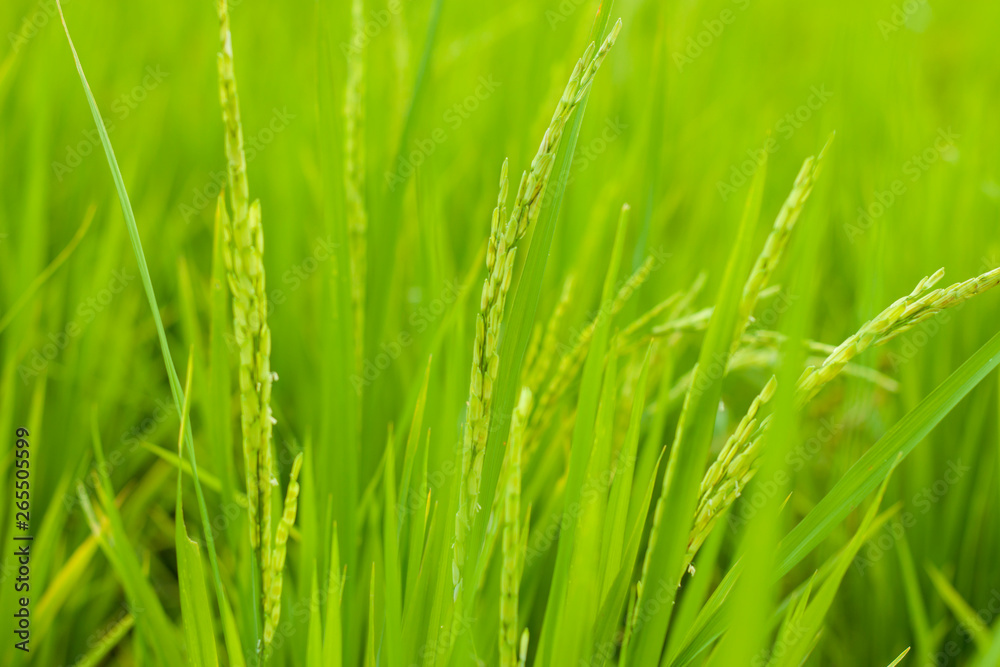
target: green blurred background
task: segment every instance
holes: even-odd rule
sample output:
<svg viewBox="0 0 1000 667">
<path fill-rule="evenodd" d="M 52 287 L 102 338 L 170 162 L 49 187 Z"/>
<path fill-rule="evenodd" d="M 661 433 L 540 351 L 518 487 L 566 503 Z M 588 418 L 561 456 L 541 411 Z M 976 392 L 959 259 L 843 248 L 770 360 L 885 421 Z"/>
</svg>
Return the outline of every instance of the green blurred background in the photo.
<svg viewBox="0 0 1000 667">
<path fill-rule="evenodd" d="M 816 270 L 822 290 L 811 335 L 833 345 L 941 265 L 955 282 L 1000 265 L 1000 70 L 997 47 L 1000 2 L 715 0 L 710 2 L 617 0 L 624 31 L 593 88 L 548 268 L 539 314 L 546 318 L 571 270 L 583 278 L 569 318 L 580 323 L 597 296 L 617 209 L 627 200 L 640 222 L 630 241 L 671 255 L 639 294 L 639 313 L 707 270 L 710 296 L 719 282 L 758 151 L 771 147 L 763 216 L 773 216 L 805 158 L 837 132 L 823 175 L 801 223 L 824 228 Z M 175 447 L 177 425 L 150 317 L 109 173 L 53 2 L 6 0 L 0 9 L 0 316 L 9 310 L 96 208 L 91 226 L 71 256 L 0 334 L 0 434 L 28 425 L 35 438 L 33 513 L 62 527 L 32 574 L 42 591 L 90 532 L 71 491 L 90 465 L 92 411 L 96 409 L 106 448 L 128 453 L 112 480 L 143 492 L 124 507 L 168 611 L 178 609 L 172 582 L 172 472 L 134 440 Z M 430 351 L 436 351 L 428 411 L 439 464 L 450 456 L 462 417 L 477 289 L 452 318 L 425 310 L 480 272 L 501 161 L 509 156 L 514 174 L 526 167 L 594 20 L 595 2 L 444 2 L 420 94 L 413 98 L 433 3 L 370 3 L 366 82 L 370 277 L 368 358 L 383 350 L 398 359 L 365 390 L 361 490 L 378 466 L 386 423 L 402 423 Z M 216 73 L 218 25 L 213 2 L 125 3 L 66 0 L 66 16 L 124 174 L 178 365 L 207 338 L 214 201 L 225 165 Z M 342 119 L 320 116 L 317 100 L 317 4 L 231 2 L 232 26 L 251 192 L 263 205 L 273 340 L 278 449 L 294 452 L 305 438 L 327 433 L 320 370 L 326 228 L 317 137 Z M 922 568 L 927 562 L 942 570 L 974 610 L 1000 599 L 1000 502 L 996 382 L 981 385 L 900 468 L 888 495 L 918 519 L 906 532 L 937 638 L 966 643 Z M 945 318 L 939 330 L 908 335 L 863 359 L 901 382 L 896 395 L 854 379 L 838 383 L 812 408 L 845 426 L 796 479 L 791 505 L 796 515 L 810 507 L 872 442 L 997 330 L 997 295 L 989 294 Z M 895 543 L 847 576 L 812 664 L 874 664 L 914 642 Z M 38 643 L 34 664 L 73 664 L 123 605 L 118 583 L 99 553 Z M 970 469 L 930 503 L 918 500 L 955 460 Z M 336 43 L 347 46 L 348 2 L 329 4 Z M 735 383 L 728 419 L 734 424 L 754 389 Z M 11 448 L 0 444 L 0 495 L 10 495 Z M 7 501 L 0 503 L 0 543 L 6 551 L 13 521 Z M 858 524 L 852 518 L 821 552 L 827 556 Z M 332 57 L 335 90 L 342 89 L 344 57 Z M 0 594 L 5 618 L 13 595 L 7 579 Z M 389 183 L 404 190 L 396 208 Z M 0 662 L 14 659 L 5 639 Z M 404 331 L 414 342 L 393 347 Z"/>
</svg>

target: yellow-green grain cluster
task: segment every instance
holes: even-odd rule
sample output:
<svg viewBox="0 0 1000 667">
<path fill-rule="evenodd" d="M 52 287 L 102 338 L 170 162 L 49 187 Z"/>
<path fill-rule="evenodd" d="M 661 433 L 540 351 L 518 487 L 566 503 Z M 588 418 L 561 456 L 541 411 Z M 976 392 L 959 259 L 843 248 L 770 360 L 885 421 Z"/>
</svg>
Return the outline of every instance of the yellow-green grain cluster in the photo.
<svg viewBox="0 0 1000 667">
<path fill-rule="evenodd" d="M 687 562 L 691 560 L 711 531 L 721 510 L 730 506 L 739 495 L 751 476 L 756 452 L 748 446 L 752 438 L 765 429 L 771 417 L 765 417 L 758 423 L 758 416 L 761 408 L 771 400 L 777 387 L 776 377 L 772 376 L 763 389 L 752 402 L 747 412 L 706 473 L 701 483 L 699 501 L 689 539 Z"/>
<path fill-rule="evenodd" d="M 228 9 L 226 0 L 218 0 L 218 14 L 220 22 L 220 35 L 221 49 L 217 56 L 220 96 L 223 113 L 230 199 L 234 220 L 237 223 L 247 218 L 249 205 L 249 193 L 247 175 L 247 168 L 233 61 L 232 40 L 229 23 Z"/>
<path fill-rule="evenodd" d="M 932 317 L 943 310 L 961 303 L 995 286 L 1000 283 L 1000 269 L 995 269 L 963 282 L 957 283 L 945 288 L 933 288 L 944 277 L 944 270 L 940 269 L 933 274 L 921 280 L 910 294 L 899 299 L 860 328 L 858 332 L 841 343 L 824 361 L 820 366 L 807 368 L 798 381 L 797 389 L 801 402 L 809 401 L 828 382 L 838 375 L 848 362 L 870 347 L 883 344 Z"/>
<path fill-rule="evenodd" d="M 847 368 L 850 361 L 871 347 L 882 345 L 946 309 L 957 305 L 1000 284 L 1000 269 L 995 269 L 963 282 L 956 283 L 946 288 L 933 288 L 945 276 L 942 268 L 933 274 L 920 280 L 911 293 L 890 305 L 829 353 L 821 364 L 806 368 L 796 385 L 796 399 L 799 405 L 807 403 L 826 385 Z M 689 540 L 688 563 L 710 532 L 719 514 L 733 504 L 756 473 L 762 439 L 770 423 L 770 416 L 757 420 L 758 411 L 774 394 L 776 383 L 773 376 L 752 403 L 746 415 L 706 473 L 701 485 L 699 507 Z M 811 346 L 821 350 L 826 347 L 812 342 Z"/>
<path fill-rule="evenodd" d="M 243 436 L 243 455 L 247 478 L 247 495 L 250 508 L 251 542 L 265 554 L 267 546 L 261 542 L 261 521 L 268 522 L 265 511 L 261 520 L 261 507 L 267 508 L 270 493 L 271 393 L 271 333 L 267 325 L 267 296 L 264 272 L 264 239 L 259 202 L 250 203 L 236 83 L 233 73 L 232 40 L 229 31 L 229 19 L 225 1 L 219 3 L 219 16 L 222 27 L 222 50 L 219 54 L 219 87 L 226 137 L 226 155 L 228 160 L 229 192 L 232 217 L 226 211 L 220 195 L 219 210 L 225 239 L 224 254 L 233 302 L 233 332 L 239 354 L 240 413 Z"/>
<path fill-rule="evenodd" d="M 267 309 L 266 283 L 263 261 L 264 242 L 259 200 L 248 206 L 249 199 L 242 131 L 233 65 L 232 46 L 226 2 L 221 0 L 219 4 L 222 49 L 218 57 L 220 93 L 225 128 L 232 217 L 223 213 L 225 240 L 225 257 L 233 303 L 234 335 L 239 354 L 239 378 L 244 457 L 247 469 L 248 503 L 250 508 L 252 543 L 260 550 L 265 573 L 270 549 L 270 484 L 272 418 L 270 404 L 272 377 L 270 366 L 271 339 L 266 317 Z"/>
<path fill-rule="evenodd" d="M 493 387 L 499 367 L 499 338 L 506 296 L 510 286 L 518 242 L 532 229 L 540 211 L 558 147 L 567 123 L 579 104 L 620 31 L 620 20 L 597 51 L 592 43 L 575 66 L 529 169 L 523 173 L 509 218 L 506 209 L 508 185 L 508 165 L 506 159 L 502 167 L 498 203 L 493 212 L 487 255 L 487 276 L 484 282 L 476 326 L 466 423 L 464 428 L 459 510 L 456 517 L 456 532 L 453 577 L 457 589 L 461 581 L 461 568 L 465 560 L 465 537 L 472 519 L 478 509 L 478 496 L 493 397 Z"/>
<path fill-rule="evenodd" d="M 770 232 L 745 284 L 738 313 L 732 352 L 740 345 L 740 337 L 747 327 L 762 291 L 768 284 L 775 268 L 786 248 L 793 229 L 818 177 L 826 146 L 817 157 L 807 157 L 800 169 L 791 191 L 782 206 Z"/>
<path fill-rule="evenodd" d="M 528 431 L 534 435 L 545 431 L 555 415 L 558 401 L 570 387 L 584 365 L 600 314 L 599 311 L 587 325 L 576 337 L 573 346 L 561 357 L 551 378 L 540 395 L 536 409 L 532 414 Z M 625 282 L 619 289 L 610 304 L 601 304 L 599 309 L 607 309 L 612 317 L 618 314 L 652 272 L 654 258 L 648 258 Z M 658 312 L 659 306 L 652 309 Z M 557 347 L 553 341 L 552 348 Z"/>
<path fill-rule="evenodd" d="M 524 385 L 533 392 L 537 391 L 541 384 L 547 376 L 557 352 L 559 344 L 558 338 L 562 323 L 565 318 L 573 291 L 574 280 L 571 275 L 565 281 L 558 301 L 546 325 L 544 333 L 539 342 L 531 359 L 526 359 L 526 369 Z"/>
<path fill-rule="evenodd" d="M 516 667 L 518 660 L 518 609 L 519 591 L 524 555 L 521 533 L 521 458 L 526 422 L 531 407 L 532 395 L 529 389 L 523 388 L 516 408 L 513 413 L 507 448 L 507 480 L 505 488 L 503 506 L 503 535 L 502 539 L 503 565 L 501 576 L 500 621 L 500 667 Z"/>
<path fill-rule="evenodd" d="M 265 623 L 264 640 L 266 645 L 272 641 L 280 619 L 282 589 L 283 585 L 283 569 L 286 557 L 288 537 L 295 520 L 300 489 L 298 479 L 304 456 L 300 452 L 294 460 L 284 503 L 283 512 L 277 526 L 271 572 L 264 604 Z"/>
<path fill-rule="evenodd" d="M 251 545 L 259 553 L 265 623 L 265 643 L 269 643 L 280 614 L 280 592 L 287 534 L 294 519 L 298 487 L 296 479 L 302 460 L 296 459 L 285 509 L 272 546 L 272 486 L 277 483 L 273 475 L 271 390 L 274 377 L 270 369 L 271 336 L 267 321 L 267 297 L 264 264 L 264 239 L 259 200 L 250 203 L 242 129 L 233 63 L 232 43 L 226 0 L 218 2 L 221 48 L 218 58 L 220 97 L 224 121 L 231 213 L 227 212 L 221 194 L 217 211 L 224 233 L 224 254 L 232 300 L 235 343 L 238 349 L 242 440 L 247 492 Z"/>
</svg>

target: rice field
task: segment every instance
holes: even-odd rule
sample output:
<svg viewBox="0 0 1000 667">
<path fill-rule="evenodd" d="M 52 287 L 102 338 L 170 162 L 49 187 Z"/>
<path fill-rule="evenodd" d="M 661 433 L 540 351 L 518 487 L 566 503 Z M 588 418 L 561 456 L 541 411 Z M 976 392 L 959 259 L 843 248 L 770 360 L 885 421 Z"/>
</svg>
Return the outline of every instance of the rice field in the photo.
<svg viewBox="0 0 1000 667">
<path fill-rule="evenodd" d="M 147 4 L 10 0 L 0 7 L 0 299 L 0 664 L 55 666 L 579 667 L 1000 665 L 1000 321 L 995 317 L 1000 281 L 1000 80 L 995 44 L 1000 4 L 897 0 L 792 3 L 775 0 L 464 2 L 437 0 L 346 0 L 283 4 L 244 0 Z"/>
</svg>

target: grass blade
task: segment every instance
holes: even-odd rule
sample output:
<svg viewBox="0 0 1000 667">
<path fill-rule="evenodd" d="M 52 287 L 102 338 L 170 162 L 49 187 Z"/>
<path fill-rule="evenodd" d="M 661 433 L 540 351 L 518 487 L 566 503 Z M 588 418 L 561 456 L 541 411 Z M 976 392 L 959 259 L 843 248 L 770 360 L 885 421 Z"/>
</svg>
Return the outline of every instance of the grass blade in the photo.
<svg viewBox="0 0 1000 667">
<path fill-rule="evenodd" d="M 820 630 L 824 619 L 831 605 L 842 580 L 858 551 L 864 543 L 869 527 L 876 517 L 892 472 L 901 459 L 899 455 L 883 480 L 876 498 L 872 504 L 846 550 L 839 557 L 834 570 L 820 588 L 815 597 L 805 609 L 801 617 L 787 633 L 780 635 L 772 654 L 779 659 L 771 661 L 775 667 L 794 667 L 803 663 L 814 645 L 814 639 Z M 783 651 L 778 654 L 778 646 Z"/>
<path fill-rule="evenodd" d="M 979 651 L 985 652 L 991 647 L 992 638 L 987 628 L 976 612 L 938 569 L 929 564 L 925 566 L 932 583 L 940 596 L 959 622 L 962 629 L 969 634 L 974 641 Z"/>
<path fill-rule="evenodd" d="M 178 469 L 175 520 L 175 543 L 182 616 L 187 644 L 189 662 L 196 667 L 212 667 L 218 665 L 213 619 L 198 545 L 187 534 L 183 514 L 182 474 Z M 184 393 L 185 397 L 181 418 L 181 426 L 178 436 L 178 455 L 182 455 L 183 436 L 189 413 L 191 384 L 193 372 L 193 353 L 188 362 Z"/>
<path fill-rule="evenodd" d="M 699 490 L 699 479 L 705 468 L 726 367 L 738 317 L 737 313 L 751 259 L 751 245 L 748 241 L 759 217 L 765 170 L 763 165 L 757 170 L 744 210 L 709 326 L 687 396 L 668 461 L 643 570 L 643 586 L 638 601 L 638 609 L 646 609 L 651 595 L 666 597 L 658 613 L 651 614 L 643 625 L 636 627 L 630 648 L 629 663 L 637 665 L 658 664 L 665 639 L 688 542 L 689 532 Z"/>
<path fill-rule="evenodd" d="M 863 455 L 853 465 L 834 487 L 782 541 L 777 558 L 779 576 L 786 574 L 810 552 L 886 477 L 893 466 L 896 455 L 907 456 L 956 405 L 990 372 L 1000 363 L 1000 333 L 997 333 L 918 405 L 899 421 Z"/>
<path fill-rule="evenodd" d="M 591 89 L 587 88 L 567 124 L 569 131 L 561 142 L 552 171 L 558 178 L 546 188 L 546 193 L 552 188 L 551 197 L 547 193 L 533 232 L 525 263 L 518 281 L 500 344 L 500 358 L 504 360 L 499 372 L 494 390 L 495 395 L 479 490 L 480 498 L 492 500 L 495 496 L 503 457 L 502 440 L 510 424 L 520 377 L 523 358 L 529 342 L 553 237 L 570 172 L 582 122 Z M 480 553 L 485 535 L 488 512 L 477 513 L 470 535 L 468 553 L 476 555 Z M 467 571 L 474 573 L 480 568 L 476 558 L 470 558 L 466 564 Z M 609 14 L 599 15 L 606 27 Z"/>
<path fill-rule="evenodd" d="M 387 658 L 388 667 L 402 667 L 402 658 L 399 653 L 402 643 L 401 618 L 402 592 L 400 578 L 400 569 L 396 491 L 396 472 L 394 439 L 390 428 L 387 440 L 387 455 L 384 470 L 385 504 L 383 522 L 383 539 L 385 554 L 384 570 L 385 600 L 385 637 L 383 644 Z"/>
<path fill-rule="evenodd" d="M 96 205 L 92 204 L 86 211 L 82 224 L 68 244 L 35 279 L 18 299 L 0 319 L 0 333 L 2 333 L 21 309 L 26 305 L 31 298 L 72 254 L 89 229 L 96 212 Z"/>
<path fill-rule="evenodd" d="M 615 286 L 621 263 L 629 216 L 629 207 L 625 204 L 621 210 L 613 249 L 603 288 L 597 324 L 584 369 L 573 432 L 564 503 L 564 519 L 561 525 L 555 568 L 540 644 L 547 653 L 543 653 L 543 664 L 551 664 L 554 655 L 575 662 L 571 655 L 580 649 L 585 636 L 578 635 L 580 631 L 589 632 L 597 609 L 585 611 L 586 604 L 599 604 L 599 583 L 593 584 L 598 572 L 592 572 L 578 561 L 593 551 L 595 544 L 583 543 L 577 549 L 576 538 L 584 517 L 590 520 L 599 509 L 582 498 L 592 456 L 599 451 L 610 454 L 610 441 L 602 444 L 595 441 L 595 433 L 601 413 L 599 406 L 614 413 L 608 402 L 614 399 L 614 362 L 609 362 L 606 375 L 603 366 L 611 327 L 609 310 L 606 306 L 614 297 Z M 590 525 L 590 537 L 597 537 L 601 525 Z M 601 396 L 601 377 L 606 376 L 603 400 Z M 555 635 L 551 638 L 546 634 L 553 631 Z M 582 567 L 573 567 L 574 560 Z"/>
<path fill-rule="evenodd" d="M 887 667 L 895 667 L 900 664 L 900 663 L 910 651 L 910 647 L 907 647 L 901 654 L 890 663 Z"/>
<path fill-rule="evenodd" d="M 341 603 L 343 591 L 343 580 L 341 575 L 337 525 L 333 525 L 332 542 L 330 553 L 330 566 L 326 597 L 326 618 L 323 636 L 323 664 L 332 667 L 341 667 L 343 658 L 343 648 L 341 614 Z"/>
<path fill-rule="evenodd" d="M 146 295 L 153 317 L 175 405 L 179 416 L 182 412 L 183 393 L 171 355 L 134 216 L 122 175 L 100 112 L 84 73 L 82 65 L 69 32 L 60 2 L 56 3 L 68 43 L 111 171 Z M 198 478 L 198 472 L 190 424 L 185 428 L 185 439 L 192 469 L 198 503 L 211 564 L 218 604 L 222 606 L 224 594 L 213 535 L 205 501 Z"/>
</svg>

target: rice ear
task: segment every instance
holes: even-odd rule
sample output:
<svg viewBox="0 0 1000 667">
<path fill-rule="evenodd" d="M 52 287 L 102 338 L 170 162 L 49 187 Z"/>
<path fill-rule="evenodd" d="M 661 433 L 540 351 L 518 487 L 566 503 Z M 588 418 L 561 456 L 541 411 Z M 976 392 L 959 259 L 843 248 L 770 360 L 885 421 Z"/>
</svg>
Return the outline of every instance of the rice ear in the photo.
<svg viewBox="0 0 1000 667">
<path fill-rule="evenodd" d="M 529 170 L 523 173 L 509 218 L 505 217 L 509 183 L 507 161 L 502 165 L 498 199 L 491 221 L 491 231 L 487 254 L 487 274 L 481 295 L 480 311 L 477 317 L 467 415 L 463 435 L 459 507 L 456 517 L 453 574 L 456 596 L 461 584 L 461 570 L 465 562 L 465 538 L 479 507 L 479 489 L 489 429 L 494 385 L 499 368 L 499 341 L 506 297 L 511 284 L 518 242 L 530 232 L 539 214 L 558 148 L 565 126 L 581 101 L 583 88 L 589 84 L 614 41 L 620 29 L 620 21 L 606 39 L 597 55 L 591 58 L 592 46 L 577 63 L 558 103 Z"/>
<path fill-rule="evenodd" d="M 281 610 L 281 597 L 283 585 L 283 572 L 287 551 L 287 542 L 291 529 L 295 522 L 300 488 L 298 480 L 303 460 L 303 455 L 300 451 L 294 460 L 285 499 L 283 512 L 276 531 L 270 585 L 267 591 L 265 602 L 266 613 L 265 617 L 264 640 L 266 646 L 271 643 L 279 623 Z"/>
<path fill-rule="evenodd" d="M 521 518 L 521 455 L 523 450 L 526 421 L 531 408 L 532 392 L 526 387 L 521 390 L 518 404 L 513 414 L 507 448 L 507 479 L 502 506 L 503 514 L 503 567 L 501 575 L 500 614 L 500 667 L 516 667 L 518 663 L 518 604 L 523 550 Z"/>
<path fill-rule="evenodd" d="M 805 369 L 796 386 L 796 401 L 800 406 L 806 404 L 845 369 L 850 361 L 871 347 L 881 345 L 945 309 L 959 304 L 1000 284 L 1000 269 L 995 269 L 965 281 L 940 289 L 933 289 L 945 274 L 942 268 L 918 282 L 910 294 L 895 301 L 829 353 L 822 363 Z M 770 416 L 757 420 L 758 411 L 774 394 L 776 381 L 773 376 L 752 403 L 741 422 L 703 478 L 698 509 L 689 540 L 687 563 L 691 561 L 704 540 L 711 531 L 718 516 L 733 503 L 757 472 L 756 464 L 763 435 L 770 425 Z"/>
</svg>

